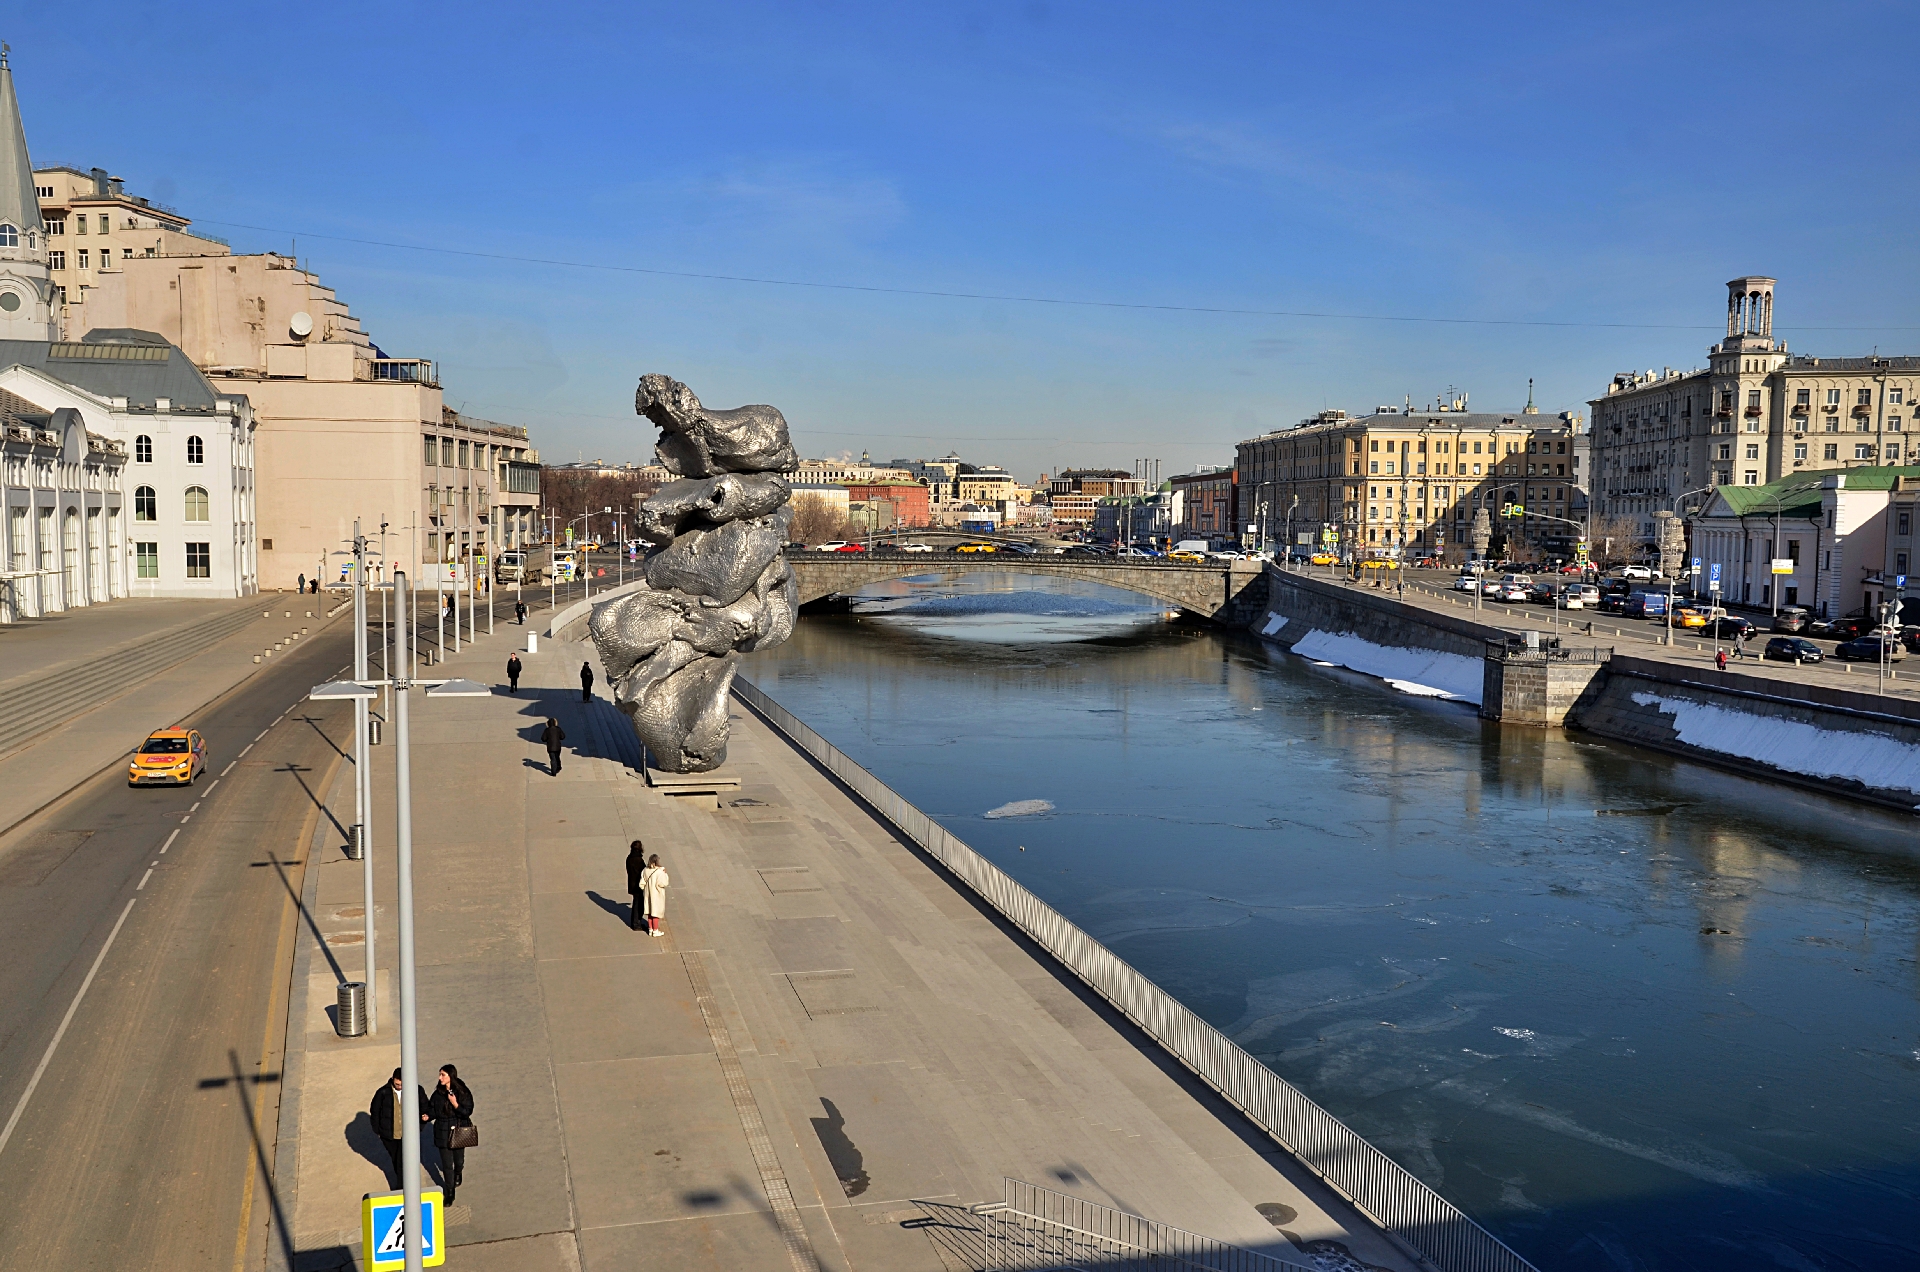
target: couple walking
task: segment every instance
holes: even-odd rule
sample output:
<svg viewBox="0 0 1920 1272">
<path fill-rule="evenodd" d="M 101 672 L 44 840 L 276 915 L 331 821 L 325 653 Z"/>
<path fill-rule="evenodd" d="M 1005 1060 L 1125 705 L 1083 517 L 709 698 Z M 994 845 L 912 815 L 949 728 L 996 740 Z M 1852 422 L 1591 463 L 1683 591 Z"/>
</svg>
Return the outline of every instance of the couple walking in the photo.
<svg viewBox="0 0 1920 1272">
<path fill-rule="evenodd" d="M 664 936 L 662 926 L 666 892 L 670 882 L 666 870 L 660 865 L 658 853 L 649 857 L 644 852 L 641 840 L 632 841 L 626 864 L 629 891 L 633 898 L 630 910 L 630 929 L 639 931 L 643 918 L 650 937 Z"/>
<path fill-rule="evenodd" d="M 442 1185 L 446 1202 L 451 1205 L 463 1180 L 465 1150 L 479 1141 L 472 1121 L 473 1095 L 452 1063 L 439 1069 L 438 1084 L 431 1098 L 423 1091 L 417 1092 L 421 1121 L 433 1124 L 433 1139 L 440 1156 Z M 369 1108 L 369 1118 L 385 1149 L 392 1167 L 389 1182 L 396 1191 L 404 1187 L 402 1163 L 404 1115 L 402 1069 L 394 1068 L 390 1081 L 375 1092 Z"/>
</svg>

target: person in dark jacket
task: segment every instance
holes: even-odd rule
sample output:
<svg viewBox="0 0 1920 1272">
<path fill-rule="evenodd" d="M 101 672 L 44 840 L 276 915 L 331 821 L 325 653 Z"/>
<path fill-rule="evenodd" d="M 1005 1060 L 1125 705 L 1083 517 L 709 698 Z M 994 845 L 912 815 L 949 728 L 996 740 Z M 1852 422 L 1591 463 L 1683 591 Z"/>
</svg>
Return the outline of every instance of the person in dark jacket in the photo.
<svg viewBox="0 0 1920 1272">
<path fill-rule="evenodd" d="M 298 575 L 297 593 L 305 594 L 307 589 L 307 582 L 306 577 L 303 572 Z"/>
<path fill-rule="evenodd" d="M 516 618 L 519 625 L 525 625 L 527 612 L 527 608 L 525 604 L 520 602 L 516 602 L 515 607 Z"/>
<path fill-rule="evenodd" d="M 434 1127 L 434 1142 L 440 1154 L 445 1202 L 450 1205 L 454 1202 L 457 1189 L 463 1182 L 465 1148 L 451 1147 L 451 1133 L 456 1126 L 472 1126 L 473 1097 L 467 1085 L 460 1079 L 455 1064 L 446 1064 L 440 1069 L 437 1086 L 428 1105 L 428 1115 Z"/>
<path fill-rule="evenodd" d="M 369 1108 L 369 1115 L 374 1131 L 381 1139 L 391 1163 L 390 1184 L 397 1190 L 404 1186 L 401 1170 L 403 1113 L 403 1096 L 402 1069 L 394 1068 L 390 1081 L 374 1093 Z M 429 1120 L 429 1100 L 423 1089 L 416 1094 L 422 1122 Z"/>
<path fill-rule="evenodd" d="M 582 687 L 582 703 L 590 702 L 592 697 L 591 691 L 594 680 L 593 672 L 589 663 L 583 661 L 580 676 Z"/>
<path fill-rule="evenodd" d="M 507 662 L 506 669 L 510 685 L 510 693 L 517 694 L 517 685 L 523 668 L 517 652 L 511 653 Z"/>
<path fill-rule="evenodd" d="M 542 734 L 542 741 L 549 755 L 551 775 L 558 775 L 561 769 L 560 755 L 562 744 L 567 737 L 555 718 L 549 717 Z"/>
<path fill-rule="evenodd" d="M 641 840 L 637 839 L 631 842 L 630 851 L 626 859 L 627 889 L 632 899 L 630 910 L 629 927 L 635 931 L 642 930 L 644 919 L 643 887 L 640 880 L 647 864 Z"/>
</svg>

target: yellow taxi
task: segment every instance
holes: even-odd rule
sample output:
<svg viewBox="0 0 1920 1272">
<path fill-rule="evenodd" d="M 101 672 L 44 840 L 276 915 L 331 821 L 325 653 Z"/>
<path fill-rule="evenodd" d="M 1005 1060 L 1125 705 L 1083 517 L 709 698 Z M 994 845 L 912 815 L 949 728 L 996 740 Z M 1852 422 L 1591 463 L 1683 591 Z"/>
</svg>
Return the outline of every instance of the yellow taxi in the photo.
<svg viewBox="0 0 1920 1272">
<path fill-rule="evenodd" d="M 997 546 L 991 543 L 977 542 L 969 542 L 960 544 L 952 550 L 958 553 L 972 554 L 977 553 L 994 553 L 998 551 Z"/>
<path fill-rule="evenodd" d="M 1694 629 L 1705 628 L 1710 618 L 1703 610 L 1682 606 L 1676 608 L 1674 616 L 1674 626 L 1686 629 Z"/>
<path fill-rule="evenodd" d="M 207 768 L 208 754 L 204 737 L 197 731 L 182 726 L 154 730 L 135 752 L 129 766 L 128 779 L 130 786 L 153 785 L 192 785 Z"/>
<path fill-rule="evenodd" d="M 1361 563 L 1361 569 L 1374 569 L 1395 570 L 1399 568 L 1399 562 L 1389 559 L 1370 559 Z"/>
<path fill-rule="evenodd" d="M 1205 564 L 1205 559 L 1202 555 L 1189 551 L 1176 551 L 1169 554 L 1168 560 L 1196 564 Z"/>
<path fill-rule="evenodd" d="M 1323 566 L 1338 564 L 1338 557 L 1332 553 L 1320 552 L 1312 555 L 1310 564 Z"/>
</svg>

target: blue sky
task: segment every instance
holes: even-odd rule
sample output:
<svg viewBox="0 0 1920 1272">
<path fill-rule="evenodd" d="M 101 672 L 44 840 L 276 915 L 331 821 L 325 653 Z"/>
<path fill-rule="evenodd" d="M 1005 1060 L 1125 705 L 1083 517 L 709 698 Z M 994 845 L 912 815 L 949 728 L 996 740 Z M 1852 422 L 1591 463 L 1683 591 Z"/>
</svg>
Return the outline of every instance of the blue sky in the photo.
<svg viewBox="0 0 1920 1272">
<path fill-rule="evenodd" d="M 718 407 L 763 400 L 782 407 L 805 454 L 961 455 L 1021 473 L 1160 458 L 1165 473 L 1231 460 L 1233 442 L 1323 408 L 1430 400 L 1455 385 L 1488 410 L 1519 406 L 1531 375 L 1543 410 L 1580 409 L 1620 369 L 1697 365 L 1724 318 L 1724 280 L 1748 272 L 1778 276 L 1777 333 L 1808 353 L 1917 352 L 1915 5 L 1286 5 L 1061 3 L 513 6 L 214 6 L 185 2 L 100 11 L 36 5 L 5 28 L 35 161 L 104 166 L 247 251 L 298 248 L 391 355 L 438 358 L 450 405 L 533 429 L 547 460 L 646 458 L 653 432 L 630 414 L 636 377 L 670 372 Z M 1185 307 L 1494 321 L 1375 321 L 1029 303 L 686 278 L 644 269 L 875 288 Z"/>
</svg>

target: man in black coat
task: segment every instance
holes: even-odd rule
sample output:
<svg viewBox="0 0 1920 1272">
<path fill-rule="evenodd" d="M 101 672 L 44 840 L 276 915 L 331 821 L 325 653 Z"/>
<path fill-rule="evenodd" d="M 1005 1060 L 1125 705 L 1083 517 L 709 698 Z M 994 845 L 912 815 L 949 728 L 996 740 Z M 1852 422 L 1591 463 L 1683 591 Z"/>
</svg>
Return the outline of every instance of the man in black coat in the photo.
<svg viewBox="0 0 1920 1272">
<path fill-rule="evenodd" d="M 550 773 L 557 776 L 561 767 L 561 748 L 566 736 L 555 718 L 549 717 L 541 735 L 541 740 L 549 755 Z"/>
<path fill-rule="evenodd" d="M 517 694 L 517 686 L 522 670 L 522 665 L 517 652 L 512 652 L 509 657 L 506 668 L 509 681 L 511 694 Z"/>
<path fill-rule="evenodd" d="M 390 1183 L 395 1190 L 405 1185 L 401 1173 L 403 1112 L 403 1095 L 402 1070 L 396 1067 L 388 1084 L 384 1084 L 374 1094 L 368 1110 L 374 1131 L 381 1139 L 392 1165 Z M 419 1089 L 417 1107 L 422 1121 L 427 1121 L 428 1097 L 424 1089 Z"/>
<path fill-rule="evenodd" d="M 590 663 L 583 661 L 580 676 L 582 687 L 582 703 L 590 702 L 592 698 L 591 692 L 594 678 Z"/>
</svg>

